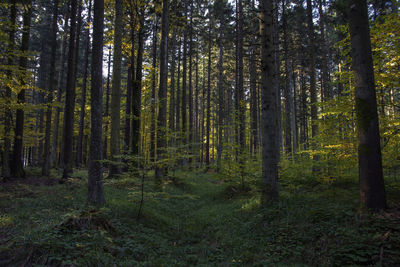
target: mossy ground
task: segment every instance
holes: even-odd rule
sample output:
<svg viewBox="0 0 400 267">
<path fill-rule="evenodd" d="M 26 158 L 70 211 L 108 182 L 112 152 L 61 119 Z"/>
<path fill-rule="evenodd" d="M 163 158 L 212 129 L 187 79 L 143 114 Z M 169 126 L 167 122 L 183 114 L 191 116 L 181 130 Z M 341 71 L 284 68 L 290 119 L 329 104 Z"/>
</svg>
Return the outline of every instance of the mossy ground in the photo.
<svg viewBox="0 0 400 267">
<path fill-rule="evenodd" d="M 280 201 L 262 211 L 259 207 L 259 193 L 255 185 L 242 191 L 230 183 L 225 182 L 223 177 L 212 172 L 194 171 L 176 171 L 173 179 L 165 182 L 162 191 L 156 191 L 150 178 L 146 178 L 145 197 L 141 219 L 137 220 L 140 197 L 140 179 L 126 176 L 113 180 L 105 180 L 106 207 L 96 210 L 85 206 L 87 187 L 87 171 L 75 171 L 73 179 L 65 184 L 52 183 L 40 184 L 19 182 L 0 186 L 0 266 L 28 265 L 79 266 L 251 266 L 318 266 L 371 265 L 394 266 L 400 262 L 400 181 L 386 181 L 390 210 L 379 214 L 358 214 L 358 192 L 356 180 L 330 184 L 305 179 L 297 180 L 281 180 Z M 30 170 L 29 177 L 36 177 L 35 170 Z"/>
</svg>

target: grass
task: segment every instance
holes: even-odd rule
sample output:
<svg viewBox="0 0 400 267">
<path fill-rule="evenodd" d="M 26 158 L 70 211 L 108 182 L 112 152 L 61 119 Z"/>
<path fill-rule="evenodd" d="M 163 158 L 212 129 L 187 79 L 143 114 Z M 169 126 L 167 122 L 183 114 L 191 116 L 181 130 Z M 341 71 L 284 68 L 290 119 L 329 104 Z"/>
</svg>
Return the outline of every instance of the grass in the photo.
<svg viewBox="0 0 400 267">
<path fill-rule="evenodd" d="M 220 266 L 350 266 L 369 265 L 396 266 L 400 261 L 400 221 L 399 204 L 400 183 L 395 180 L 387 181 L 388 198 L 392 207 L 387 213 L 358 215 L 358 198 L 357 183 L 353 181 L 337 182 L 328 184 L 308 179 L 281 179 L 280 201 L 264 210 L 259 209 L 259 197 L 255 180 L 251 184 L 251 192 L 232 191 L 233 186 L 220 175 L 195 171 L 176 171 L 173 179 L 164 182 L 162 191 L 155 190 L 147 177 L 143 212 L 139 222 L 137 216 L 140 198 L 140 179 L 124 176 L 116 180 L 105 180 L 106 206 L 97 211 L 85 206 L 87 186 L 87 171 L 78 170 L 71 181 L 65 184 L 49 183 L 40 186 L 22 182 L 4 185 L 0 189 L 0 265 L 28 265 L 89 266 Z M 28 176 L 38 176 L 37 170 L 31 170 Z"/>
</svg>

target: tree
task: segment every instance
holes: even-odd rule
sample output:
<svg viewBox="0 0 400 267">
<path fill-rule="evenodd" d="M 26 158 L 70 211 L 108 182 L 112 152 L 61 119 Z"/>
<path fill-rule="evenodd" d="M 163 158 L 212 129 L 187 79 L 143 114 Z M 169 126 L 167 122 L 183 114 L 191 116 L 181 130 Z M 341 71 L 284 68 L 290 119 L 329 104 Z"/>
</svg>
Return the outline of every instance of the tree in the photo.
<svg viewBox="0 0 400 267">
<path fill-rule="evenodd" d="M 63 137 L 63 174 L 62 178 L 67 179 L 72 172 L 73 164 L 72 158 L 73 146 L 73 120 L 75 101 L 75 54 L 76 54 L 75 50 L 76 46 L 75 42 L 77 29 L 76 30 L 76 26 L 77 0 L 71 0 L 71 14 L 70 31 L 70 35 L 68 57 L 67 83 L 66 90 L 66 94 L 64 110 Z"/>
<path fill-rule="evenodd" d="M 8 85 L 5 90 L 5 96 L 6 104 L 4 112 L 4 139 L 2 163 L 2 175 L 5 180 L 11 178 L 10 161 L 11 145 L 10 134 L 11 130 L 12 114 L 10 106 L 11 102 L 11 89 Z M 10 53 L 14 50 L 15 46 L 15 38 L 16 16 L 17 11 L 16 4 L 16 0 L 13 0 L 10 11 L 10 18 L 9 41 L 8 52 Z M 12 67 L 14 58 L 9 54 L 7 64 L 7 65 Z M 8 70 L 6 74 L 8 79 L 12 79 L 12 71 Z"/>
<path fill-rule="evenodd" d="M 24 117 L 24 111 L 21 107 L 16 112 L 15 132 L 14 141 L 13 152 L 13 156 L 11 164 L 11 173 L 13 177 L 17 178 L 21 177 L 25 177 L 25 172 L 23 168 L 23 139 Z M 21 54 L 19 61 L 19 67 L 22 71 L 26 71 L 28 63 L 28 58 L 25 54 L 28 50 L 29 47 L 31 22 L 32 8 L 32 0 L 26 2 L 23 6 L 24 10 L 23 17 L 23 26 L 21 44 L 20 50 Z M 25 90 L 23 87 L 27 84 L 26 79 L 28 77 L 23 77 L 21 80 L 21 84 L 22 88 L 18 94 L 17 98 L 19 104 L 23 105 L 25 102 Z"/>
<path fill-rule="evenodd" d="M 51 46 L 50 71 L 48 83 L 47 109 L 46 116 L 45 139 L 44 152 L 44 156 L 42 166 L 42 175 L 48 176 L 50 171 L 50 142 L 52 113 L 52 109 L 51 104 L 53 100 L 53 92 L 56 81 L 55 78 L 55 73 L 57 42 L 57 34 L 58 26 L 57 28 L 58 10 L 58 0 L 54 1 L 52 25 Z"/>
<path fill-rule="evenodd" d="M 167 79 L 168 69 L 167 71 L 168 63 L 168 46 L 169 20 L 169 11 L 168 0 L 163 0 L 162 4 L 163 6 L 161 28 L 160 56 L 160 70 L 159 95 L 159 106 L 157 132 L 157 162 L 164 158 L 167 138 L 166 134 L 167 134 L 166 128 L 167 126 Z M 160 182 L 162 178 L 166 175 L 166 170 L 165 166 L 157 166 L 155 171 L 155 175 L 156 181 Z"/>
<path fill-rule="evenodd" d="M 91 127 L 90 144 L 89 159 L 88 182 L 88 203 L 93 204 L 104 204 L 105 202 L 104 192 L 102 178 L 102 107 L 102 68 L 103 46 L 104 18 L 104 0 L 95 0 L 94 5 L 93 32 L 92 51 L 91 74 Z"/>
<path fill-rule="evenodd" d="M 262 115 L 262 175 L 261 184 L 262 197 L 261 202 L 263 206 L 278 199 L 278 166 L 279 150 L 278 146 L 279 142 L 278 113 L 276 99 L 277 91 L 276 84 L 274 84 L 276 73 L 275 74 L 274 57 L 273 28 L 273 0 L 260 0 L 260 24 L 261 46 L 261 71 Z"/>
<path fill-rule="evenodd" d="M 122 50 L 122 36 L 123 26 L 122 22 L 123 14 L 123 0 L 115 0 L 115 16 L 114 39 L 113 69 L 112 80 L 111 114 L 111 129 L 110 148 L 111 160 L 115 162 L 120 162 L 120 158 L 118 157 L 120 154 L 120 113 L 121 91 L 121 72 Z M 109 176 L 112 177 L 121 173 L 121 170 L 118 164 L 111 164 Z"/>
<path fill-rule="evenodd" d="M 374 75 L 372 58 L 367 6 L 366 2 L 361 0 L 352 0 L 348 2 L 349 21 L 352 53 L 352 64 L 354 75 L 355 97 L 355 106 L 357 121 L 357 128 L 359 144 L 358 149 L 359 178 L 361 206 L 377 210 L 386 209 L 386 199 L 382 168 L 382 161 L 380 143 L 379 123 L 378 119 L 376 97 Z"/>
</svg>

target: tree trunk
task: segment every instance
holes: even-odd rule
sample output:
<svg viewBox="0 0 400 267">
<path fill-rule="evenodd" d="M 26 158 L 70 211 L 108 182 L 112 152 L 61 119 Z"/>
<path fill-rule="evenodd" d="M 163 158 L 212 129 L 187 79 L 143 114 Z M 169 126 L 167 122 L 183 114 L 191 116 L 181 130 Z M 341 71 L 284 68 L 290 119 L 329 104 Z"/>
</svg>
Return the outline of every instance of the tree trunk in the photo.
<svg viewBox="0 0 400 267">
<path fill-rule="evenodd" d="M 143 54 L 144 32 L 144 18 L 141 14 L 140 21 L 140 27 L 138 31 L 138 45 L 137 56 L 136 75 L 132 92 L 132 124 L 131 129 L 132 133 L 131 140 L 132 143 L 131 147 L 132 151 L 132 155 L 141 155 L 139 150 L 140 146 L 140 133 L 141 97 L 142 72 Z"/>
<path fill-rule="evenodd" d="M 110 148 L 110 152 L 111 160 L 116 163 L 111 164 L 110 168 L 109 177 L 113 177 L 121 173 L 121 169 L 119 165 L 121 161 L 120 157 L 120 113 L 121 91 L 121 73 L 122 51 L 122 38 L 123 26 L 122 22 L 123 14 L 123 0 L 115 0 L 115 18 L 114 41 L 113 66 L 112 83 L 111 111 L 111 127 Z"/>
<path fill-rule="evenodd" d="M 242 180 L 242 187 L 243 185 L 244 169 L 246 149 L 245 123 L 245 118 L 246 106 L 244 94 L 243 81 L 243 23 L 244 25 L 243 18 L 243 9 L 242 0 L 238 0 L 239 7 L 238 22 L 238 67 L 238 91 L 238 104 L 239 109 L 238 111 L 239 133 L 239 144 L 240 148 L 239 155 L 239 162 Z"/>
<path fill-rule="evenodd" d="M 175 111 L 176 117 L 176 125 L 175 129 L 178 134 L 179 135 L 181 128 L 180 120 L 180 116 L 181 112 L 180 107 L 181 98 L 180 93 L 180 78 L 181 70 L 180 72 L 181 64 L 181 41 L 180 39 L 178 46 L 178 61 L 177 84 L 176 103 L 176 113 Z"/>
<path fill-rule="evenodd" d="M 310 85 L 311 122 L 311 134 L 314 139 L 318 133 L 318 121 L 317 123 L 318 118 L 317 97 L 316 84 L 315 61 L 315 55 L 314 32 L 313 20 L 312 9 L 312 0 L 307 0 L 307 22 L 309 45 L 309 51 L 310 61 L 309 65 Z M 314 149 L 316 148 L 315 141 L 313 141 L 314 145 Z M 314 159 L 318 159 L 315 156 Z"/>
<path fill-rule="evenodd" d="M 4 138 L 2 164 L 2 175 L 4 180 L 11 178 L 10 162 L 11 152 L 11 139 L 10 135 L 12 124 L 12 119 L 11 104 L 12 90 L 8 85 L 5 89 L 5 99 L 4 122 Z M 15 38 L 16 16 L 17 12 L 16 5 L 16 0 L 13 0 L 12 3 L 10 13 L 10 18 L 9 41 L 8 50 L 9 54 L 7 64 L 9 66 L 13 65 L 14 58 L 10 54 L 15 48 Z M 12 70 L 7 70 L 6 75 L 8 80 L 12 80 Z"/>
<path fill-rule="evenodd" d="M 358 149 L 359 177 L 361 207 L 370 208 L 376 210 L 386 209 L 386 199 L 382 168 L 382 161 L 380 144 L 379 123 L 378 119 L 376 97 L 374 76 L 369 27 L 367 5 L 365 1 L 357 0 L 352 0 L 348 2 L 349 21 L 352 52 L 352 65 L 354 74 L 355 92 L 355 104 L 359 144 Z"/>
<path fill-rule="evenodd" d="M 218 103 L 219 107 L 218 116 L 218 125 L 219 123 L 218 132 L 218 136 L 217 159 L 217 168 L 219 172 L 221 168 L 221 162 L 223 146 L 223 138 L 224 108 L 224 102 L 223 79 L 223 40 L 223 30 L 224 24 L 223 26 L 222 18 L 220 22 L 219 45 L 219 60 L 218 65 L 219 69 L 218 88 Z"/>
<path fill-rule="evenodd" d="M 275 81 L 274 51 L 273 34 L 273 0 L 260 0 L 260 23 L 261 45 L 261 57 L 262 61 L 261 65 L 262 103 L 262 178 L 262 197 L 261 202 L 264 206 L 273 201 L 278 200 L 278 163 L 279 159 L 278 136 L 278 116 L 276 99 L 277 91 L 276 84 L 270 81 Z"/>
<path fill-rule="evenodd" d="M 92 51 L 91 78 L 91 129 L 90 144 L 89 159 L 88 182 L 88 203 L 101 205 L 105 203 L 104 192 L 102 178 L 102 151 L 102 80 L 103 42 L 104 20 L 104 0 L 95 0 L 94 5 L 93 32 Z"/>
<path fill-rule="evenodd" d="M 163 6 L 161 28 L 160 58 L 160 78 L 158 95 L 159 99 L 159 107 L 157 131 L 157 161 L 159 161 L 165 157 L 166 152 L 165 150 L 166 146 L 167 134 L 166 130 L 167 124 L 167 86 L 168 64 L 168 43 L 169 21 L 169 9 L 168 0 L 163 0 Z M 158 164 L 155 170 L 155 174 L 156 182 L 161 182 L 163 178 L 167 175 L 167 167 L 162 165 Z"/>
<path fill-rule="evenodd" d="M 205 160 L 207 167 L 210 165 L 210 126 L 211 106 L 211 76 L 211 56 L 212 36 L 212 31 L 211 33 L 212 25 L 211 16 L 210 14 L 209 23 L 209 29 L 208 36 L 209 40 L 208 55 L 208 65 L 207 92 L 207 105 L 206 126 L 206 147 L 205 145 L 206 158 Z"/>
<path fill-rule="evenodd" d="M 189 130 L 188 139 L 190 154 L 193 153 L 193 102 L 193 98 L 192 77 L 192 69 L 193 63 L 192 65 L 193 44 L 193 5 L 191 0 L 190 5 L 190 14 L 189 35 L 189 68 L 188 79 L 189 83 L 188 88 L 189 86 L 188 97 L 189 119 Z M 188 159 L 191 161 L 191 158 Z"/>
<path fill-rule="evenodd" d="M 25 177 L 25 172 L 23 168 L 23 139 L 24 117 L 24 109 L 17 109 L 16 114 L 15 131 L 13 151 L 13 156 L 11 164 L 11 175 L 15 178 Z M 21 70 L 25 71 L 27 69 L 28 57 L 24 54 L 28 51 L 30 38 L 30 30 L 32 10 L 32 1 L 30 0 L 24 4 L 23 24 L 23 28 L 21 44 L 20 50 L 22 54 L 20 57 L 19 66 Z M 22 105 L 25 103 L 25 89 L 22 89 L 18 94 L 17 99 L 19 104 Z M 21 79 L 21 87 L 25 86 L 26 82 L 25 77 Z"/>
<path fill-rule="evenodd" d="M 108 49 L 109 54 L 108 55 L 108 64 L 107 73 L 106 92 L 106 97 L 105 110 L 103 115 L 105 120 L 104 135 L 103 155 L 103 159 L 107 159 L 108 145 L 108 132 L 109 118 L 108 120 L 109 112 L 109 108 L 110 90 L 110 86 L 111 66 L 111 46 L 109 46 Z"/>
<path fill-rule="evenodd" d="M 84 136 L 85 116 L 86 96 L 88 69 L 89 60 L 90 46 L 90 39 L 89 26 L 91 23 L 91 14 L 92 2 L 93 1 L 89 0 L 89 4 L 88 17 L 86 33 L 86 39 L 84 57 L 84 70 L 81 96 L 80 107 L 79 133 L 78 138 L 77 145 L 77 149 L 76 162 L 77 168 L 82 166 L 83 157 L 82 159 L 83 153 L 83 140 Z"/>
<path fill-rule="evenodd" d="M 70 39 L 68 55 L 68 64 L 67 77 L 66 96 L 64 110 L 63 135 L 63 174 L 62 178 L 66 179 L 69 177 L 73 170 L 72 154 L 73 148 L 73 121 L 75 98 L 75 57 L 77 53 L 75 51 L 75 42 L 77 30 L 76 25 L 77 0 L 71 0 L 71 11 L 70 34 Z"/>
<path fill-rule="evenodd" d="M 67 34 L 68 28 L 68 24 L 70 13 L 68 7 L 64 19 L 64 30 L 62 43 L 60 63 L 61 67 L 58 75 L 57 92 L 56 102 L 61 105 L 61 101 L 62 97 L 64 82 L 63 84 L 65 70 L 66 52 L 68 33 Z M 57 165 L 57 157 L 58 143 L 59 127 L 61 108 L 56 106 L 56 111 L 54 119 L 53 135 L 50 158 L 50 168 Z"/>
<path fill-rule="evenodd" d="M 155 120 L 157 112 L 156 107 L 156 81 L 157 77 L 156 73 L 157 63 L 157 26 L 158 28 L 157 21 L 157 17 L 156 17 L 154 22 L 153 29 L 153 44 L 152 59 L 152 85 L 151 106 L 150 108 L 151 110 L 150 135 L 150 159 L 153 163 L 155 160 L 155 145 L 156 125 L 156 120 Z"/>
<path fill-rule="evenodd" d="M 184 2 L 185 8 L 184 6 L 185 12 L 184 11 L 185 17 L 185 25 L 183 31 L 184 31 L 183 48 L 183 59 L 182 65 L 183 63 L 182 74 L 182 103 L 181 108 L 182 128 L 182 142 L 183 144 L 187 144 L 188 140 L 187 139 L 187 116 L 186 112 L 187 106 L 187 97 L 186 93 L 187 89 L 187 39 L 187 4 L 188 0 L 185 0 Z"/>
<path fill-rule="evenodd" d="M 135 77 L 135 70 L 134 66 L 135 60 L 135 39 L 134 32 L 135 30 L 132 22 L 131 29 L 131 50 L 130 65 L 128 69 L 127 95 L 126 104 L 126 109 L 125 114 L 126 112 L 125 127 L 124 149 L 126 153 L 130 150 L 130 146 L 131 142 L 130 143 L 131 133 L 131 124 L 132 102 L 132 94 Z"/>
<path fill-rule="evenodd" d="M 48 82 L 48 88 L 47 105 L 48 103 L 46 114 L 46 125 L 45 134 L 44 155 L 42 167 L 42 176 L 49 176 L 50 170 L 50 145 L 51 131 L 52 109 L 53 94 L 55 83 L 56 83 L 55 76 L 56 59 L 57 41 L 57 34 L 58 26 L 57 28 L 58 10 L 58 0 L 55 0 L 53 8 L 54 8 L 53 13 L 52 25 L 51 46 L 50 70 L 50 74 Z"/>
<path fill-rule="evenodd" d="M 292 135 L 291 120 L 292 116 L 291 111 L 291 107 L 290 103 L 292 102 L 291 96 L 292 88 L 291 68 L 289 61 L 289 57 L 288 36 L 287 31 L 286 8 L 286 0 L 282 0 L 282 14 L 283 34 L 284 38 L 283 44 L 284 48 L 285 70 L 285 86 L 284 90 L 285 102 L 285 151 L 287 156 L 291 156 L 292 150 Z"/>
<path fill-rule="evenodd" d="M 175 52 L 176 46 L 175 48 L 176 40 L 176 33 L 174 30 L 172 38 L 171 51 L 172 55 L 171 62 L 171 72 L 170 70 L 171 76 L 170 91 L 169 112 L 169 124 L 168 128 L 170 129 L 170 141 L 172 144 L 173 140 L 171 133 L 172 134 L 175 130 L 175 67 L 176 63 Z"/>
</svg>

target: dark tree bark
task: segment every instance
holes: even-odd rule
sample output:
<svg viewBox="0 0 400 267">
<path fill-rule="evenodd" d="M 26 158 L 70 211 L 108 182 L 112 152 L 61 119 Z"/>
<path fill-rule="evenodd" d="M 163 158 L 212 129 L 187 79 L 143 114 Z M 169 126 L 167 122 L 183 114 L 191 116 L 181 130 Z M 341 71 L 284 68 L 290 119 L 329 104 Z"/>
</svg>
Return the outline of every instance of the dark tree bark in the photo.
<svg viewBox="0 0 400 267">
<path fill-rule="evenodd" d="M 112 56 L 111 50 L 111 46 L 109 46 L 108 49 L 109 54 L 108 55 L 108 64 L 107 73 L 106 92 L 106 97 L 105 110 L 103 115 L 105 120 L 104 135 L 103 155 L 103 159 L 107 159 L 108 145 L 108 133 L 109 119 L 108 121 L 109 113 L 110 91 L 110 87 L 111 67 L 111 54 Z"/>
<path fill-rule="evenodd" d="M 7 86 L 5 89 L 5 98 L 4 123 L 4 138 L 2 164 L 2 175 L 4 180 L 11 178 L 10 162 L 11 152 L 11 139 L 10 135 L 12 124 L 12 116 L 11 107 L 10 109 L 12 93 L 11 88 Z M 12 66 L 14 62 L 14 57 L 10 55 L 15 48 L 15 39 L 16 15 L 17 11 L 16 6 L 16 0 L 13 0 L 10 10 L 10 18 L 9 41 L 8 50 L 9 54 L 7 62 L 7 66 Z M 6 73 L 7 79 L 12 80 L 12 71 L 8 70 Z"/>
<path fill-rule="evenodd" d="M 352 65 L 354 74 L 355 90 L 355 104 L 357 123 L 357 127 L 359 143 L 358 150 L 359 176 L 361 207 L 370 208 L 376 210 L 386 209 L 386 199 L 382 168 L 382 160 L 380 144 L 379 124 L 377 110 L 373 63 L 372 58 L 367 5 L 366 1 L 358 0 L 349 0 L 348 5 L 351 45 Z"/>
<path fill-rule="evenodd" d="M 211 57 L 212 35 L 212 25 L 211 16 L 209 19 L 209 30 L 208 35 L 209 41 L 208 39 L 209 44 L 208 49 L 208 65 L 207 70 L 208 68 L 207 85 L 207 105 L 206 126 L 206 143 L 205 147 L 206 157 L 205 161 L 207 166 L 209 166 L 210 162 L 210 130 L 211 124 L 210 126 L 211 106 Z"/>
<path fill-rule="evenodd" d="M 64 27 L 63 25 L 64 30 L 62 44 L 61 53 L 61 57 L 60 62 L 61 66 L 60 70 L 58 74 L 57 93 L 56 100 L 57 103 L 61 104 L 61 102 L 63 91 L 62 89 L 64 85 L 63 81 L 64 79 L 65 68 L 66 58 L 67 60 L 66 54 L 67 48 L 68 28 L 68 24 L 70 13 L 68 7 L 66 13 L 64 17 Z M 51 149 L 50 160 L 50 168 L 57 164 L 57 157 L 59 129 L 60 115 L 61 111 L 61 107 L 57 107 L 54 119 L 53 136 Z"/>
<path fill-rule="evenodd" d="M 112 80 L 111 114 L 111 127 L 110 148 L 110 152 L 111 160 L 118 164 L 111 164 L 110 168 L 109 177 L 114 177 L 122 172 L 119 164 L 121 160 L 120 157 L 120 113 L 121 91 L 121 80 L 122 46 L 122 33 L 124 28 L 122 23 L 123 13 L 123 0 L 115 0 L 115 16 L 114 39 L 113 67 Z"/>
<path fill-rule="evenodd" d="M 132 151 L 132 155 L 140 155 L 140 133 L 141 97 L 142 76 L 143 60 L 143 55 L 144 33 L 144 19 L 143 14 L 141 14 L 139 24 L 140 22 L 140 27 L 138 31 L 138 45 L 137 56 L 136 75 L 132 92 L 132 124 L 131 129 L 132 133 L 131 140 L 132 144 L 131 147 Z"/>
<path fill-rule="evenodd" d="M 181 64 L 181 41 L 180 39 L 178 46 L 178 65 L 177 76 L 176 103 L 176 113 L 175 111 L 176 117 L 176 126 L 175 126 L 177 134 L 178 132 L 179 134 L 181 129 L 180 116 L 181 112 L 180 107 L 181 98 L 180 93 L 180 78 L 181 70 L 180 72 Z"/>
<path fill-rule="evenodd" d="M 187 105 L 187 42 L 188 44 L 187 37 L 187 10 L 188 0 L 185 0 L 184 3 L 185 16 L 184 29 L 183 49 L 182 70 L 182 103 L 181 107 L 182 131 L 182 142 L 183 144 L 187 144 L 188 140 L 187 139 L 187 111 L 186 113 Z"/>
<path fill-rule="evenodd" d="M 157 17 L 156 17 L 154 22 L 153 29 L 153 41 L 152 62 L 152 85 L 151 106 L 151 113 L 150 134 L 150 159 L 151 161 L 155 161 L 155 145 L 156 125 L 156 113 L 157 115 L 156 108 L 156 81 L 157 77 L 156 73 L 157 63 L 157 33 L 158 29 L 157 21 Z"/>
<path fill-rule="evenodd" d="M 64 110 L 63 137 L 63 174 L 62 178 L 67 179 L 71 174 L 73 170 L 72 154 L 73 148 L 73 120 L 75 100 L 75 58 L 76 54 L 75 50 L 76 46 L 75 42 L 77 29 L 76 26 L 77 0 L 71 0 L 71 11 L 70 34 L 70 39 L 68 55 L 68 64 L 67 77 L 66 96 Z"/>
<path fill-rule="evenodd" d="M 313 139 L 318 135 L 318 109 L 316 104 L 317 102 L 316 80 L 315 65 L 315 51 L 314 30 L 312 10 L 312 0 L 307 0 L 307 24 L 309 44 L 309 51 L 310 61 L 309 65 L 310 85 L 310 91 L 311 113 L 311 130 Z M 314 149 L 315 147 L 315 141 L 314 143 Z M 315 156 L 314 159 L 318 159 Z"/>
<path fill-rule="evenodd" d="M 56 58 L 57 46 L 57 34 L 58 26 L 57 28 L 58 10 L 58 0 L 55 0 L 53 8 L 52 30 L 51 37 L 51 44 L 50 67 L 50 73 L 48 83 L 48 88 L 47 105 L 48 103 L 46 114 L 45 144 L 44 145 L 44 155 L 42 167 L 42 176 L 49 176 L 50 168 L 50 151 L 51 131 L 52 109 L 53 94 L 54 88 L 56 82 L 55 77 Z"/>
<path fill-rule="evenodd" d="M 13 156 L 11 164 L 11 173 L 14 178 L 25 177 L 25 172 L 23 168 L 23 139 L 24 117 L 24 109 L 17 109 L 16 114 L 15 131 L 13 151 Z M 24 6 L 23 23 L 23 28 L 21 44 L 20 50 L 22 54 L 19 60 L 19 68 L 24 71 L 27 69 L 28 61 L 28 57 L 24 53 L 28 52 L 30 37 L 30 30 L 32 10 L 32 0 L 25 2 Z M 18 103 L 22 105 L 25 103 L 25 89 L 22 89 L 18 94 L 17 99 Z M 24 87 L 26 83 L 25 79 L 23 77 L 21 80 L 21 86 Z"/>
<path fill-rule="evenodd" d="M 165 152 L 167 137 L 166 133 L 167 119 L 167 85 L 168 63 L 168 43 L 169 21 L 169 11 L 168 0 L 163 0 L 162 4 L 163 6 L 161 28 L 160 56 L 160 78 L 158 95 L 159 99 L 159 107 L 157 131 L 157 159 L 158 161 L 164 158 L 166 151 Z M 167 170 L 166 166 L 161 166 L 157 164 L 157 168 L 155 170 L 155 174 L 156 182 L 161 182 L 166 175 L 167 174 Z"/>
<path fill-rule="evenodd" d="M 221 18 L 220 23 L 219 44 L 218 42 L 219 48 L 219 59 L 218 66 L 219 70 L 218 87 L 218 104 L 219 108 L 218 113 L 218 136 L 217 159 L 217 165 L 218 171 L 220 171 L 223 146 L 223 138 L 224 108 L 224 100 L 223 81 L 224 83 L 223 76 L 223 59 L 224 53 L 223 55 L 224 50 L 223 45 L 223 18 Z"/>
<path fill-rule="evenodd" d="M 243 7 L 242 0 L 238 0 L 238 53 L 237 64 L 238 62 L 237 68 L 238 82 L 237 86 L 238 86 L 237 92 L 238 102 L 238 108 L 239 108 L 238 112 L 239 144 L 240 148 L 238 156 L 239 156 L 239 161 L 242 180 L 242 187 L 243 185 L 244 170 L 245 158 L 246 145 L 245 126 L 245 118 L 246 106 L 244 94 L 243 81 L 243 23 L 244 25 L 243 18 Z"/>
<path fill-rule="evenodd" d="M 90 36 L 89 29 L 87 26 L 86 33 L 86 39 L 84 57 L 84 68 L 82 88 L 80 104 L 80 110 L 79 131 L 77 144 L 77 148 L 76 163 L 77 167 L 81 167 L 83 160 L 83 140 L 84 136 L 85 116 L 86 96 L 88 69 L 90 49 Z M 91 25 L 91 14 L 92 2 L 93 1 L 89 0 L 89 7 L 88 12 L 87 25 Z"/>
<path fill-rule="evenodd" d="M 190 149 L 190 153 L 192 153 L 193 147 L 193 98 L 192 77 L 192 69 L 193 63 L 192 65 L 193 45 L 193 5 L 191 0 L 190 5 L 190 13 L 189 34 L 189 54 L 188 83 L 189 81 L 188 88 L 188 98 L 189 120 L 189 126 L 188 141 Z"/>
<path fill-rule="evenodd" d="M 287 30 L 286 5 L 285 0 L 282 0 L 282 13 L 283 35 L 284 58 L 285 62 L 285 86 L 284 90 L 285 104 L 285 151 L 287 156 L 291 156 L 292 150 L 292 131 L 291 122 L 292 118 L 291 109 L 291 103 L 292 101 L 291 96 L 292 88 L 291 67 L 289 60 L 289 56 L 288 37 Z"/>
<path fill-rule="evenodd" d="M 131 50 L 130 65 L 128 69 L 127 95 L 126 104 L 126 109 L 125 114 L 126 112 L 125 127 L 124 149 L 126 153 L 130 150 L 131 130 L 131 124 L 132 102 L 132 94 L 135 77 L 135 70 L 134 66 L 135 62 L 135 30 L 132 22 L 131 29 Z"/>
<path fill-rule="evenodd" d="M 91 129 L 90 144 L 89 159 L 88 182 L 88 203 L 101 205 L 105 203 L 104 192 L 102 178 L 102 128 L 102 68 L 103 46 L 104 18 L 104 0 L 95 0 L 94 5 L 93 32 L 92 51 L 91 76 Z"/>
<path fill-rule="evenodd" d="M 266 205 L 270 202 L 278 200 L 278 163 L 279 159 L 278 136 L 278 113 L 276 99 L 277 91 L 276 84 L 270 81 L 275 81 L 274 51 L 273 36 L 273 0 L 260 0 L 260 24 L 261 46 L 261 57 L 262 61 L 261 65 L 262 103 L 262 180 L 261 178 L 262 186 L 262 197 L 261 201 L 262 205 Z"/>
<path fill-rule="evenodd" d="M 171 62 L 171 67 L 170 73 L 171 78 L 170 89 L 169 113 L 169 122 L 168 120 L 169 125 L 168 128 L 170 129 L 171 133 L 175 131 L 175 76 L 176 56 L 175 51 L 176 47 L 176 33 L 174 29 L 171 44 L 171 57 L 172 55 Z M 173 139 L 171 136 L 170 141 L 172 144 Z"/>
</svg>

